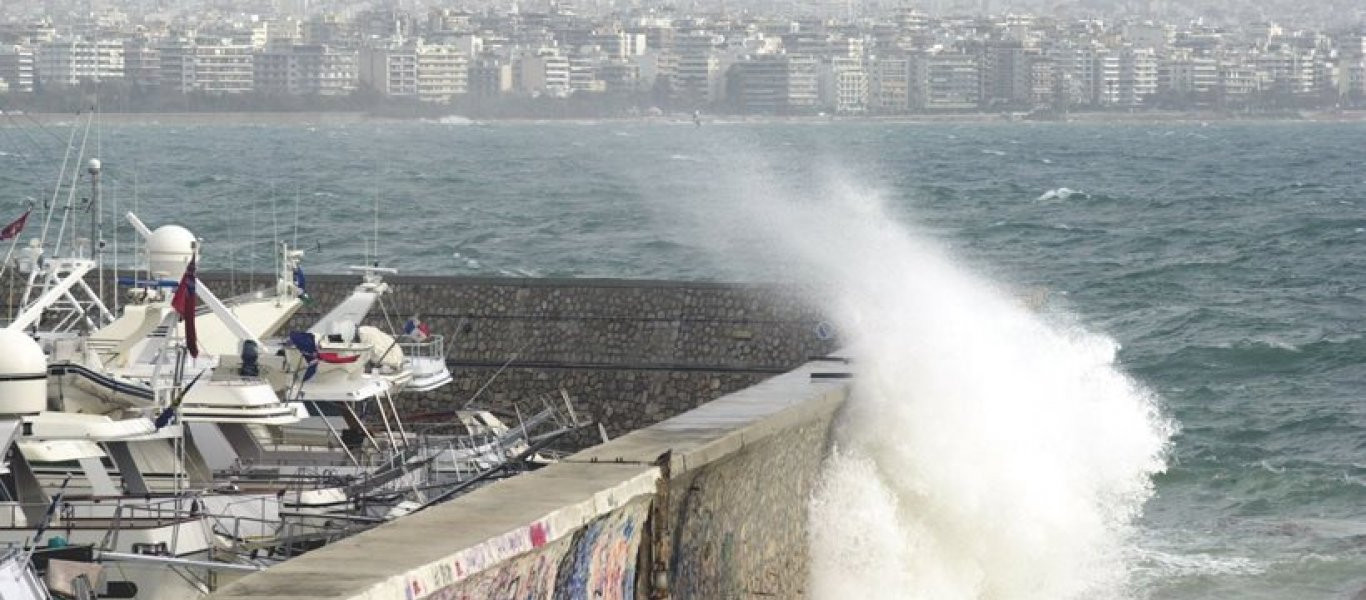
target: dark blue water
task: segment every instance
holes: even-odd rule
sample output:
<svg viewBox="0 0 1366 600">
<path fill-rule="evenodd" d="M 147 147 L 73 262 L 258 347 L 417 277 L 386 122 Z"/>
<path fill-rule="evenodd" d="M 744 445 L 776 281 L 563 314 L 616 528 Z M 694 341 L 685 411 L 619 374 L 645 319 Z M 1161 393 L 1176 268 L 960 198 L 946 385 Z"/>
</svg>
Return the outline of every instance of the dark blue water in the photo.
<svg viewBox="0 0 1366 600">
<path fill-rule="evenodd" d="M 297 240 L 312 271 L 334 271 L 365 260 L 377 203 L 380 262 L 410 273 L 699 279 L 782 279 L 791 274 L 780 258 L 768 257 L 727 207 L 759 195 L 815 195 L 833 180 L 885 199 L 911 224 L 949 243 L 963 261 L 1014 287 L 1045 289 L 1087 325 L 1120 341 L 1122 367 L 1161 395 L 1163 410 L 1182 427 L 1145 515 L 1133 573 L 1142 595 L 1154 598 L 1349 598 L 1366 585 L 1366 309 L 1366 171 L 1361 160 L 1366 123 L 993 124 L 685 124 L 637 123 L 451 125 L 432 122 L 300 125 L 104 125 L 99 145 L 110 178 L 105 201 L 132 206 L 153 226 L 174 220 L 206 238 L 206 269 L 269 270 L 272 239 Z M 52 134 L 27 135 L 0 129 L 0 208 L 18 214 L 22 197 L 49 194 L 61 158 Z"/>
</svg>

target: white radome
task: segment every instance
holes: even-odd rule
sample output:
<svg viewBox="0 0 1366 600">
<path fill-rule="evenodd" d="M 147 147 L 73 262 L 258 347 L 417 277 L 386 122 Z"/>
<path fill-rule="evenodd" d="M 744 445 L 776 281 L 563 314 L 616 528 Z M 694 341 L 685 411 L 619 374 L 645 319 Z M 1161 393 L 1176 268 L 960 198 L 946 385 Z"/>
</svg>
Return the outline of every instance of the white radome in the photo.
<svg viewBox="0 0 1366 600">
<path fill-rule="evenodd" d="M 10 415 L 39 413 L 46 409 L 47 400 L 47 366 L 45 356 L 39 343 L 20 331 L 0 328 L 0 348 L 5 349 L 0 354 L 0 414 Z"/>
<path fill-rule="evenodd" d="M 177 225 L 165 225 L 155 229 L 147 239 L 147 250 L 150 270 L 154 278 L 178 279 L 183 273 L 195 251 L 196 237 L 187 229 Z"/>
</svg>

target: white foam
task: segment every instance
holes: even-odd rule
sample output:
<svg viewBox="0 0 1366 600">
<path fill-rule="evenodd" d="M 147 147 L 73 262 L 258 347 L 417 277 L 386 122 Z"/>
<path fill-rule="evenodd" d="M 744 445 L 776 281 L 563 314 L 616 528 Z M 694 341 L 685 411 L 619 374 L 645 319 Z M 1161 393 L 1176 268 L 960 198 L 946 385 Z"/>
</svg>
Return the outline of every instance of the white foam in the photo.
<svg viewBox="0 0 1366 600">
<path fill-rule="evenodd" d="M 866 598 L 1048 600 L 1122 596 L 1129 582 L 1133 520 L 1152 491 L 1151 476 L 1165 468 L 1163 456 L 1174 425 L 1161 416 L 1151 394 L 1116 368 L 1116 341 L 1084 330 L 1070 315 L 1050 319 L 1031 310 L 1019 295 L 971 273 L 945 251 L 940 242 L 897 220 L 874 192 L 810 169 L 801 177 L 784 176 L 746 156 L 735 156 L 707 194 L 684 204 L 663 196 L 660 204 L 694 214 L 698 242 L 712 247 L 727 266 L 747 261 L 767 278 L 795 278 L 809 283 L 851 358 L 857 376 L 834 433 L 839 450 L 826 459 L 809 511 L 809 594 L 816 599 Z M 728 219 L 710 218 L 723 209 Z"/>
<path fill-rule="evenodd" d="M 1066 200 L 1074 196 L 1088 196 L 1085 192 L 1065 187 L 1060 187 L 1055 189 L 1046 191 L 1035 200 L 1041 202 L 1057 200 Z"/>
<path fill-rule="evenodd" d="M 1152 491 L 1151 476 L 1164 468 L 1163 455 L 1174 426 L 1160 415 L 1151 394 L 1115 368 L 1116 342 L 1078 327 L 1073 320 L 1051 320 L 1030 311 L 1017 295 L 965 270 L 934 241 L 897 222 L 876 195 L 831 178 L 825 187 L 752 173 L 710 200 L 726 206 L 732 221 L 707 221 L 709 238 L 727 260 L 771 252 L 768 276 L 796 275 L 817 285 L 817 297 L 846 345 L 857 372 L 835 433 L 840 450 L 827 459 L 810 507 L 810 590 L 813 598 L 878 598 L 1027 600 L 1121 596 L 1128 580 L 1131 523 Z"/>
<path fill-rule="evenodd" d="M 1130 523 L 1152 491 L 1150 476 L 1164 468 L 1162 457 L 1172 427 L 1158 415 L 1152 396 L 1114 367 L 1117 343 L 1074 326 L 1050 322 L 1021 305 L 1014 295 L 965 271 L 936 246 L 901 227 L 874 198 L 846 197 L 838 209 L 822 211 L 820 231 L 793 230 L 794 246 L 835 284 L 826 300 L 857 366 L 854 393 L 837 434 L 843 451 L 826 463 L 824 485 L 812 500 L 812 588 L 818 598 L 879 597 L 926 598 L 1060 599 L 1119 594 L 1127 578 L 1126 553 Z M 848 527 L 827 522 L 851 515 Z"/>
</svg>

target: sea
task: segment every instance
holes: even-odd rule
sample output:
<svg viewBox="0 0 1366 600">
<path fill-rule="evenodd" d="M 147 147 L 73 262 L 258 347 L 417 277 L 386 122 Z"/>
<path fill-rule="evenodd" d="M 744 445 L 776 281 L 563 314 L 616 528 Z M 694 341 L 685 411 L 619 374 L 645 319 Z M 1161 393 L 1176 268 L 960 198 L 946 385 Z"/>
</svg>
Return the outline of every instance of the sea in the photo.
<svg viewBox="0 0 1366 600">
<path fill-rule="evenodd" d="M 588 277 L 805 283 L 829 314 L 861 373 L 811 510 L 812 596 L 823 598 L 1362 598 L 1366 580 L 1366 123 L 1270 121 L 1055 123 L 1005 122 L 910 123 L 823 120 L 743 122 L 677 120 L 572 122 L 342 121 L 309 115 L 255 124 L 251 118 L 112 121 L 85 128 L 78 119 L 0 122 L 0 217 L 89 197 L 84 183 L 55 189 L 68 139 L 102 159 L 105 234 L 128 247 L 133 235 L 114 215 L 133 210 L 150 225 L 181 223 L 203 239 L 204 270 L 269 271 L 277 242 L 304 249 L 306 270 L 331 273 L 374 261 L 404 273 L 509 277 Z"/>
</svg>

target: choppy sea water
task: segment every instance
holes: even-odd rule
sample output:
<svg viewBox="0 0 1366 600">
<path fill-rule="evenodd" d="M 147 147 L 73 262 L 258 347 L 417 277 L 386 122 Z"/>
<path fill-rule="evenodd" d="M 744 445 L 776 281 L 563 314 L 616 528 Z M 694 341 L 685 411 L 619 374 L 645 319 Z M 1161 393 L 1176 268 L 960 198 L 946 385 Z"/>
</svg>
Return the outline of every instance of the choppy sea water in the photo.
<svg viewBox="0 0 1366 600">
<path fill-rule="evenodd" d="M 378 204 L 379 260 L 404 272 L 479 275 L 778 280 L 830 273 L 808 268 L 819 247 L 790 257 L 772 239 L 794 211 L 829 211 L 828 231 L 806 218 L 793 237 L 838 240 L 847 217 L 871 197 L 918 239 L 943 249 L 956 267 L 1045 303 L 1081 328 L 1118 344 L 1113 366 L 1140 386 L 1177 429 L 1122 559 L 1129 579 L 1112 593 L 1154 598 L 1350 598 L 1366 585 L 1366 316 L 1366 211 L 1366 174 L 1360 158 L 1366 123 L 977 124 L 783 123 L 764 124 L 566 123 L 479 124 L 405 123 L 311 124 L 103 125 L 98 139 L 108 178 L 104 200 L 137 210 L 150 225 L 178 221 L 205 239 L 205 269 L 269 270 L 272 239 L 297 240 L 313 272 L 334 271 L 365 260 Z M 67 130 L 51 125 L 48 130 L 0 128 L 0 210 L 18 213 L 24 198 L 50 196 Z M 1081 421 L 1068 424 L 1077 439 L 1101 439 Z M 955 477 L 996 477 L 964 463 Z M 906 309 L 932 310 L 907 298 Z"/>
</svg>

